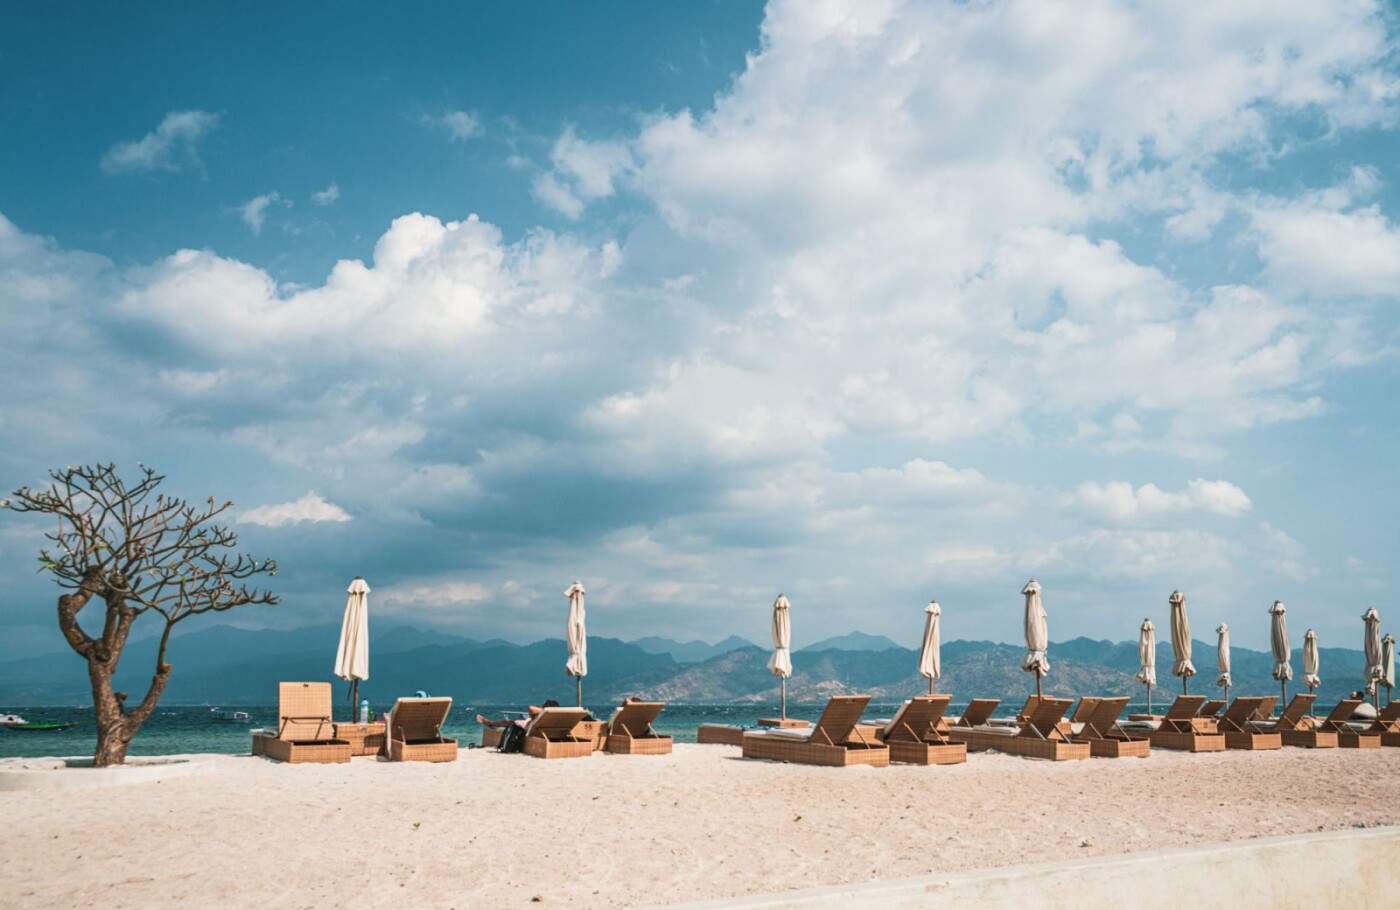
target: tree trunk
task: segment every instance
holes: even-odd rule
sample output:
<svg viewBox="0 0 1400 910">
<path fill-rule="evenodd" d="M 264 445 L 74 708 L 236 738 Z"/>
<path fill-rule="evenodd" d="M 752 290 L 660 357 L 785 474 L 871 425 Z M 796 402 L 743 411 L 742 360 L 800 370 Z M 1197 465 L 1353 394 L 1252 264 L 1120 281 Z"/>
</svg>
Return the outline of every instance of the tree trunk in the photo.
<svg viewBox="0 0 1400 910">
<path fill-rule="evenodd" d="M 113 669 L 110 664 L 90 658 L 88 667 L 92 689 L 94 713 L 97 733 L 97 743 L 93 759 L 95 767 L 107 767 L 124 763 L 131 738 L 136 730 L 130 728 L 123 710 L 123 697 L 113 691 L 111 678 Z"/>
</svg>

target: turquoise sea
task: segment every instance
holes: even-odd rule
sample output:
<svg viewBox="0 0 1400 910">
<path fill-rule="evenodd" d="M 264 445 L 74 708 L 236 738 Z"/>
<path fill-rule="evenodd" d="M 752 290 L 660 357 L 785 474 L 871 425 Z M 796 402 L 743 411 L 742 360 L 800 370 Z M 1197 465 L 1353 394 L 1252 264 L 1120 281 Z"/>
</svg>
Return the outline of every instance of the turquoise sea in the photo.
<svg viewBox="0 0 1400 910">
<path fill-rule="evenodd" d="M 211 721 L 211 705 L 160 705 L 133 741 L 130 755 L 154 755 L 192 753 L 249 753 L 251 728 L 277 726 L 277 705 L 235 707 L 250 714 L 250 721 L 238 724 Z M 0 706 L 0 713 L 17 713 L 32 722 L 45 721 L 77 722 L 71 729 L 51 732 L 26 732 L 0 728 L 0 758 L 88 755 L 96 744 L 91 707 L 65 706 Z M 696 727 L 703 723 L 751 724 L 758 718 L 778 715 L 778 705 L 671 705 L 667 707 L 656 725 L 659 732 L 673 736 L 677 742 L 695 742 Z M 480 742 L 481 727 L 474 720 L 477 713 L 497 718 L 507 711 L 520 711 L 520 706 L 454 704 L 444 731 L 465 746 Z M 821 704 L 788 705 L 788 716 L 816 721 L 822 709 Z M 871 719 L 892 716 L 897 704 L 872 704 L 864 716 Z M 998 714 L 1014 715 L 1023 698 L 1005 699 Z M 349 708 L 337 708 L 336 720 L 349 720 Z M 612 710 L 612 706 L 593 709 L 604 720 Z M 1145 704 L 1131 704 L 1127 712 L 1146 710 Z M 966 704 L 953 702 L 952 711 L 959 712 Z"/>
</svg>

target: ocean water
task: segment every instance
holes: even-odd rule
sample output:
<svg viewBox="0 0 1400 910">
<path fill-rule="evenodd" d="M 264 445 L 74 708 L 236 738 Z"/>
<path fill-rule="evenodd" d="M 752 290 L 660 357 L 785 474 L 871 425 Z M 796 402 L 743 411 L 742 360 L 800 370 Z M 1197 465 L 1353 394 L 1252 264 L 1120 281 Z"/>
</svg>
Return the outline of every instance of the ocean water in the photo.
<svg viewBox="0 0 1400 910">
<path fill-rule="evenodd" d="M 129 754 L 145 756 L 190 753 L 247 754 L 250 749 L 250 729 L 277 726 L 277 705 L 235 707 L 228 710 L 248 711 L 251 720 L 243 724 L 213 722 L 209 705 L 161 705 L 134 738 Z M 28 732 L 0 728 L 0 758 L 90 755 L 96 745 L 95 729 L 91 707 L 72 706 L 0 706 L 0 713 L 16 713 L 31 721 L 74 721 L 77 725 L 64 731 Z M 676 742 L 695 742 L 697 726 L 704 723 L 753 724 L 758 717 L 778 716 L 779 705 L 694 705 L 669 704 L 657 722 L 657 731 L 674 737 Z M 521 710 L 520 706 L 453 704 L 444 732 L 464 745 L 480 742 L 481 728 L 474 720 L 478 713 L 495 719 L 507 712 Z M 788 717 L 815 721 L 822 711 L 822 704 L 788 705 Z M 871 704 L 864 716 L 869 719 L 891 717 L 898 704 Z M 997 714 L 1004 716 L 1014 715 L 1023 698 L 1004 699 Z M 336 720 L 350 720 L 347 707 L 336 706 Z M 595 714 L 605 720 L 613 706 L 593 708 Z M 1132 703 L 1125 713 L 1145 711 L 1146 703 Z M 966 703 L 952 702 L 952 712 L 960 712 Z M 1160 711 L 1166 706 L 1158 700 L 1153 706 Z"/>
</svg>

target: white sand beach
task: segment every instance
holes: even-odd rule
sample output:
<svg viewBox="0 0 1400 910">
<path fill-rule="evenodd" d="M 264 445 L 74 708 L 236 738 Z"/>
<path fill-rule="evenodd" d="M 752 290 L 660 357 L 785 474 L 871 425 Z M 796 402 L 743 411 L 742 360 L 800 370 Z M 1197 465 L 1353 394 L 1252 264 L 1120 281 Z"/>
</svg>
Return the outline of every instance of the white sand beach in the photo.
<svg viewBox="0 0 1400 910">
<path fill-rule="evenodd" d="M 389 763 L 362 757 L 347 765 L 283 765 L 251 757 L 209 756 L 207 773 L 86 791 L 0 792 L 0 878 L 11 907 L 345 906 L 380 907 L 564 906 L 621 908 L 1301 833 L 1400 823 L 1400 749 L 1245 752 L 1195 755 L 1154 751 L 1151 758 L 1053 763 L 977 753 L 963 766 L 831 769 L 742 760 L 736 748 L 679 744 L 671 757 L 604 756 L 554 762 L 465 748 L 455 764 Z"/>
</svg>

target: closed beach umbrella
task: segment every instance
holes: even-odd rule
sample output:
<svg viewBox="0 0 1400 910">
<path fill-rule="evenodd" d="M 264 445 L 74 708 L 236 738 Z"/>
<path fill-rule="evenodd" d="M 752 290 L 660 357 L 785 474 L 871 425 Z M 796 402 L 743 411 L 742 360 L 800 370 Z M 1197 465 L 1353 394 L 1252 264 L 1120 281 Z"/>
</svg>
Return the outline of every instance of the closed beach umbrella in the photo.
<svg viewBox="0 0 1400 910">
<path fill-rule="evenodd" d="M 1041 600 L 1041 587 L 1033 577 L 1022 590 L 1025 600 L 1024 628 L 1027 652 L 1022 665 L 1023 670 L 1034 673 L 1036 677 L 1037 696 L 1042 695 L 1042 679 L 1050 669 L 1046 653 L 1048 646 L 1048 631 L 1047 616 Z"/>
<path fill-rule="evenodd" d="M 1380 703 L 1377 683 L 1383 674 L 1382 659 L 1382 646 L 1379 615 L 1373 606 L 1362 617 L 1365 625 L 1364 634 L 1364 644 L 1366 692 L 1374 695 L 1377 707 Z"/>
<path fill-rule="evenodd" d="M 334 670 L 335 676 L 351 682 L 350 698 L 353 719 L 358 697 L 358 682 L 369 677 L 369 643 L 367 613 L 367 595 L 371 590 L 362 577 L 357 576 L 347 590 L 348 596 Z"/>
<path fill-rule="evenodd" d="M 1187 680 L 1197 672 L 1191 660 L 1192 645 L 1189 623 L 1185 608 L 1185 595 L 1178 590 L 1173 592 L 1169 599 L 1170 609 L 1171 638 L 1174 656 L 1172 674 L 1182 679 L 1183 685 L 1183 694 L 1187 694 Z"/>
<path fill-rule="evenodd" d="M 1306 630 L 1303 651 L 1303 681 L 1308 687 L 1310 691 L 1320 686 L 1320 660 L 1315 631 L 1311 629 Z"/>
<path fill-rule="evenodd" d="M 929 681 L 929 694 L 934 694 L 934 683 L 941 675 L 941 633 L 940 629 L 941 607 L 936 601 L 931 601 L 925 609 L 926 622 L 919 661 L 918 672 Z"/>
<path fill-rule="evenodd" d="M 1286 685 L 1293 675 L 1286 623 L 1286 608 L 1282 602 L 1276 600 L 1268 611 L 1271 616 L 1271 644 L 1274 660 L 1272 676 L 1281 683 L 1282 702 L 1286 702 Z"/>
<path fill-rule="evenodd" d="M 1395 638 L 1387 632 L 1382 641 L 1382 665 L 1383 675 L 1380 681 L 1387 689 L 1387 705 L 1391 699 L 1391 691 L 1394 687 L 1396 674 L 1394 652 Z"/>
<path fill-rule="evenodd" d="M 1135 678 L 1147 686 L 1147 697 L 1148 713 L 1151 714 L 1151 690 L 1156 682 L 1156 673 L 1155 669 L 1156 659 L 1155 629 L 1149 618 L 1144 620 L 1140 632 L 1139 647 L 1140 669 Z"/>
<path fill-rule="evenodd" d="M 786 682 L 793 670 L 790 653 L 791 629 L 789 612 L 790 604 L 785 595 L 780 594 L 774 602 L 772 621 L 772 637 L 774 651 L 767 665 L 770 672 L 781 679 L 781 717 L 786 720 Z"/>
<path fill-rule="evenodd" d="M 1229 629 L 1227 624 L 1222 623 L 1216 630 L 1218 637 L 1217 649 L 1218 663 L 1218 671 L 1217 686 L 1223 687 L 1226 700 L 1228 701 L 1231 682 L 1231 663 Z"/>
<path fill-rule="evenodd" d="M 576 706 L 581 708 L 581 679 L 587 675 L 585 591 L 581 581 L 576 581 L 564 592 L 569 601 L 569 610 L 567 624 L 567 642 L 569 654 L 566 666 L 566 673 L 576 679 Z"/>
</svg>

